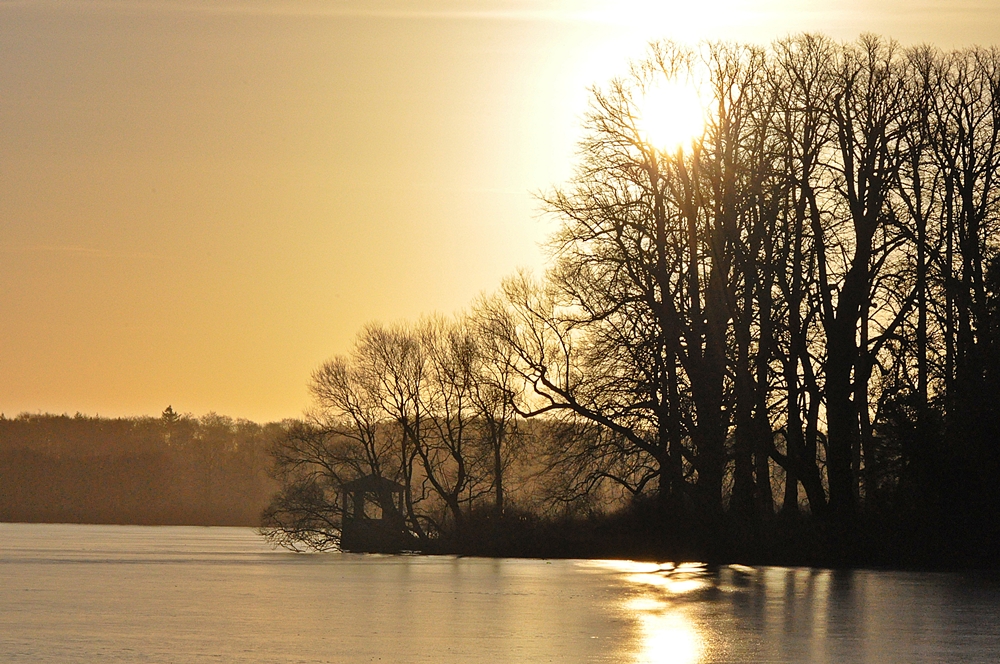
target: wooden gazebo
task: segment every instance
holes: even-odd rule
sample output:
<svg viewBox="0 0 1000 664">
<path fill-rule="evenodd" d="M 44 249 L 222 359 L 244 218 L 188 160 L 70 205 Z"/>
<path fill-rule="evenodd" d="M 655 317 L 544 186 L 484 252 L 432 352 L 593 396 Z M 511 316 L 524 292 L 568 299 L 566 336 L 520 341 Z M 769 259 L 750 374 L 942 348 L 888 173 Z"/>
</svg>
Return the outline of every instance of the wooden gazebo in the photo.
<svg viewBox="0 0 1000 664">
<path fill-rule="evenodd" d="M 406 527 L 403 512 L 403 486 L 389 479 L 375 475 L 368 475 L 343 484 L 341 488 L 343 506 L 341 540 L 341 550 L 356 552 L 397 552 L 415 548 L 414 537 Z"/>
</svg>

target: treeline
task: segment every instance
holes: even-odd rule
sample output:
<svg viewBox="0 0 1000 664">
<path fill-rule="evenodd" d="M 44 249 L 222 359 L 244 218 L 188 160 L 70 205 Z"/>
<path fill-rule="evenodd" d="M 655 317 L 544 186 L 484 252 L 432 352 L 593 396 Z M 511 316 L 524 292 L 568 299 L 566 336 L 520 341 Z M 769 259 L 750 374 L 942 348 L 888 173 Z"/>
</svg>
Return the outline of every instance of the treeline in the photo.
<svg viewBox="0 0 1000 664">
<path fill-rule="evenodd" d="M 160 418 L 148 417 L 112 419 L 82 416 L 23 414 L 11 419 L 0 416 L 0 521 L 139 524 L 160 525 L 259 525 L 261 513 L 277 486 L 267 473 L 271 461 L 266 447 L 280 432 L 281 424 L 262 425 L 212 414 L 198 418 L 177 414 L 169 406 Z"/>
<path fill-rule="evenodd" d="M 643 519 L 627 521 L 652 541 L 727 543 L 722 556 L 765 556 L 792 546 L 828 563 L 903 562 L 995 563 L 1000 545 L 1000 264 L 997 229 L 1000 218 L 1000 50 L 975 48 L 946 52 L 927 46 L 910 48 L 870 35 L 848 44 L 806 34 L 768 45 L 657 43 L 627 74 L 594 91 L 574 178 L 542 199 L 560 226 L 550 240 L 550 266 L 542 279 L 518 274 L 458 322 L 366 328 L 352 355 L 333 360 L 313 376 L 317 415 L 280 447 L 285 489 L 267 513 L 273 539 L 322 547 L 337 540 L 337 483 L 361 474 L 380 474 L 405 484 L 408 524 L 421 538 L 461 530 L 478 503 L 501 515 L 512 500 L 503 476 L 514 458 L 553 504 L 586 505 L 592 512 L 625 506 Z M 666 149 L 648 142 L 642 100 L 659 87 L 679 84 L 696 88 L 706 112 L 705 130 L 681 150 Z M 525 418 L 534 418 L 536 436 L 522 436 Z"/>
</svg>

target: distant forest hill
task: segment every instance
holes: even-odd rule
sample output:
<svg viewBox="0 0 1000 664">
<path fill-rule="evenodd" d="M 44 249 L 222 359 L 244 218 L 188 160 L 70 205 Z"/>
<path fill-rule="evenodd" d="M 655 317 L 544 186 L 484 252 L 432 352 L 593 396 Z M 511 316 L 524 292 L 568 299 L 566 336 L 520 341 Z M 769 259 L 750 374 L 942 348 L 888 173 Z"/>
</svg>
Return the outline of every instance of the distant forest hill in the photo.
<svg viewBox="0 0 1000 664">
<path fill-rule="evenodd" d="M 12 419 L 0 415 L 0 522 L 106 523 L 158 525 L 259 525 L 261 513 L 277 487 L 267 472 L 270 462 L 267 445 L 283 427 L 277 423 L 263 425 L 210 413 L 200 418 L 177 414 L 169 406 L 160 417 L 109 418 L 43 414 L 22 414 Z"/>
</svg>

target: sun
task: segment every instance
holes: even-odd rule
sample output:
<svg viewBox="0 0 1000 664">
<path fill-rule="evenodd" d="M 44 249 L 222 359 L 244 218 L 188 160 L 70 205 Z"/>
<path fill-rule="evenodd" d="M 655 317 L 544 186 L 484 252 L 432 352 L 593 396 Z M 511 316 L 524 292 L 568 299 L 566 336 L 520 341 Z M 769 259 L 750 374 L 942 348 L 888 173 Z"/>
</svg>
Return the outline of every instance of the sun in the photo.
<svg viewBox="0 0 1000 664">
<path fill-rule="evenodd" d="M 660 83 L 647 88 L 638 101 L 638 114 L 637 123 L 643 141 L 655 149 L 670 153 L 690 148 L 692 142 L 702 135 L 705 125 L 705 111 L 699 94 L 693 86 L 675 80 Z"/>
</svg>

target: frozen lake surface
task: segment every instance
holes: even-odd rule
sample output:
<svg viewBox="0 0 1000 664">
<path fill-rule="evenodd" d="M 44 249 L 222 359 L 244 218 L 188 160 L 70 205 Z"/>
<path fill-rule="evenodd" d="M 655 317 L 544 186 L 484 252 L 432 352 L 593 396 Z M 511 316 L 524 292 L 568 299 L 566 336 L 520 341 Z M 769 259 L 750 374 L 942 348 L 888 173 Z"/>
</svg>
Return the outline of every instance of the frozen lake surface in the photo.
<svg viewBox="0 0 1000 664">
<path fill-rule="evenodd" d="M 653 662 L 671 664 L 706 662 L 1000 662 L 1000 577 L 989 574 L 946 574 L 733 567 L 714 569 L 608 561 L 527 560 L 340 554 L 303 555 L 271 550 L 251 529 L 213 528 L 0 524 L 0 662 L 432 662 L 441 664 L 480 662 Z"/>
</svg>

